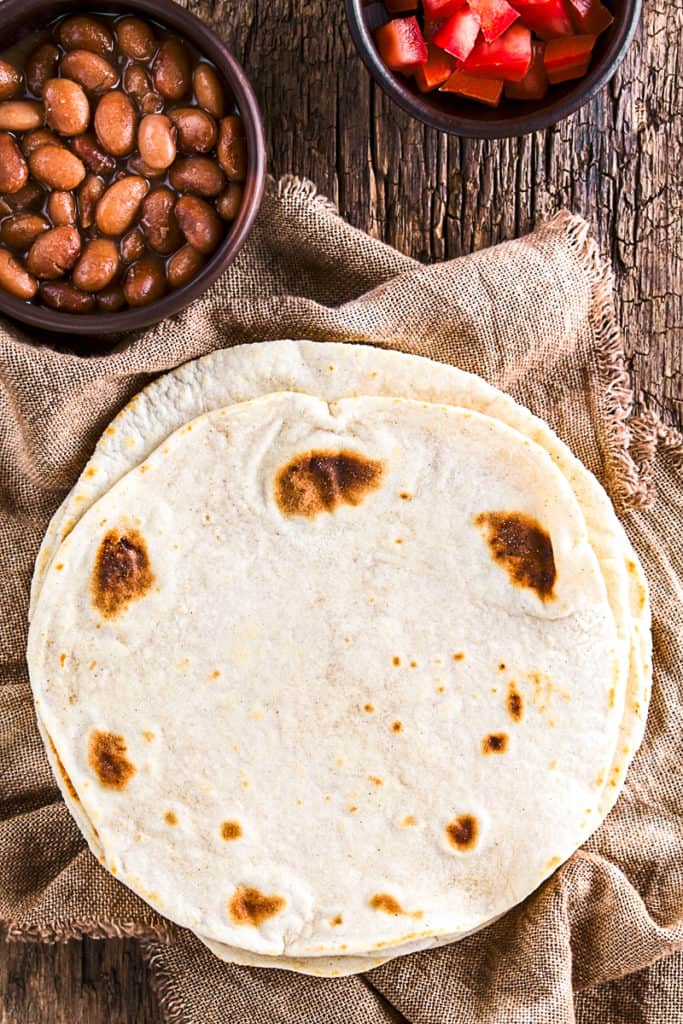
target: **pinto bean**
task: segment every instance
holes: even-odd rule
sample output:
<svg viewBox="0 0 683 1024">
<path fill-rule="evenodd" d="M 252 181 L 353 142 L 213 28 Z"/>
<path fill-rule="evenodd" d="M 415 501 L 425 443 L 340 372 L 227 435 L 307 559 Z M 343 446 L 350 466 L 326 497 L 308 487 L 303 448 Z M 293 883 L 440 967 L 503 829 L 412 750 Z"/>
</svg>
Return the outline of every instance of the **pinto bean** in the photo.
<svg viewBox="0 0 683 1024">
<path fill-rule="evenodd" d="M 136 216 L 149 187 L 145 179 L 134 176 L 128 176 L 114 183 L 103 195 L 97 204 L 96 213 L 96 225 L 104 235 L 117 236 L 123 234 L 128 230 Z"/>
<path fill-rule="evenodd" d="M 166 290 L 166 280 L 162 264 L 153 257 L 144 257 L 132 265 L 127 272 L 123 287 L 125 299 L 131 307 L 146 305 L 157 300 L 163 296 Z"/>
<path fill-rule="evenodd" d="M 179 159 L 171 168 L 169 176 L 171 184 L 177 191 L 190 193 L 207 197 L 215 197 L 222 191 L 226 184 L 225 176 L 222 170 L 212 159 L 202 156 L 195 156 Z"/>
<path fill-rule="evenodd" d="M 47 305 L 56 310 L 77 314 L 85 314 L 94 311 L 96 304 L 93 296 L 80 290 L 67 282 L 51 282 L 40 285 L 40 297 Z"/>
<path fill-rule="evenodd" d="M 88 99 L 81 85 L 66 78 L 51 78 L 46 81 L 43 88 L 43 96 L 45 103 L 47 125 L 59 134 L 68 136 L 77 135 L 86 131 L 90 118 L 90 107 Z"/>
<path fill-rule="evenodd" d="M 43 124 L 45 112 L 42 102 L 32 100 L 5 100 L 0 103 L 0 130 L 19 132 L 24 132 L 37 128 Z"/>
<path fill-rule="evenodd" d="M 83 162 L 89 170 L 96 174 L 109 175 L 115 170 L 116 163 L 113 157 L 104 152 L 93 134 L 86 133 L 72 140 L 72 149 Z"/>
<path fill-rule="evenodd" d="M 214 118 L 204 110 L 196 107 L 182 107 L 169 112 L 169 117 L 177 129 L 178 137 L 178 148 L 185 153 L 207 153 L 215 146 L 217 137 L 217 127 Z"/>
<path fill-rule="evenodd" d="M 118 91 L 109 92 L 99 101 L 95 114 L 94 124 L 97 137 L 103 148 L 114 156 L 121 157 L 131 152 L 135 144 L 135 140 L 137 116 L 132 101 L 125 93 Z"/>
<path fill-rule="evenodd" d="M 79 233 L 74 227 L 67 226 L 53 228 L 38 235 L 30 248 L 27 259 L 27 269 L 38 278 L 55 279 L 60 277 L 73 266 L 81 250 L 81 241 Z"/>
<path fill-rule="evenodd" d="M 145 239 L 143 233 L 140 228 L 135 228 L 126 234 L 122 239 L 120 245 L 121 260 L 125 263 L 131 263 L 140 259 L 143 255 L 145 251 Z"/>
<path fill-rule="evenodd" d="M 11 212 L 28 210 L 33 211 L 39 210 L 43 205 L 45 198 L 45 192 L 42 187 L 33 181 L 29 180 L 26 184 L 15 193 L 0 195 L 0 214 L 4 215 Z"/>
<path fill-rule="evenodd" d="M 76 15 L 65 19 L 58 27 L 58 39 L 65 50 L 76 50 L 83 49 L 106 57 L 112 55 L 114 50 L 114 39 L 108 28 L 101 22 L 89 16 Z"/>
<path fill-rule="evenodd" d="M 165 187 L 152 190 L 145 198 L 142 205 L 141 224 L 148 242 L 151 248 L 163 255 L 168 255 L 178 249 L 183 240 L 175 214 L 176 197 L 171 190 Z"/>
<path fill-rule="evenodd" d="M 0 192 L 9 193 L 16 193 L 26 184 L 28 176 L 28 166 L 13 137 L 8 133 L 0 132 Z"/>
<path fill-rule="evenodd" d="M 32 93 L 37 96 L 42 96 L 44 86 L 47 80 L 56 77 L 59 58 L 59 50 L 53 43 L 47 42 L 37 46 L 28 57 L 26 68 L 27 82 Z"/>
<path fill-rule="evenodd" d="M 32 152 L 29 158 L 29 167 L 34 178 L 51 188 L 65 191 L 69 191 L 77 187 L 84 179 L 86 172 L 82 161 L 69 150 L 60 146 L 45 145 Z"/>
<path fill-rule="evenodd" d="M 139 111 L 143 115 L 162 112 L 164 108 L 164 101 L 154 89 L 151 79 L 147 71 L 142 65 L 132 64 L 126 68 L 123 78 L 123 87 L 127 94 L 132 96 Z"/>
<path fill-rule="evenodd" d="M 230 221 L 235 219 L 239 211 L 241 205 L 243 194 L 242 186 L 235 182 L 229 182 L 227 187 L 218 198 L 216 202 L 216 209 L 223 220 Z"/>
<path fill-rule="evenodd" d="M 191 245 L 185 245 L 174 254 L 169 261 L 167 268 L 167 278 L 171 287 L 176 288 L 183 286 L 196 276 L 206 263 L 206 257 Z"/>
<path fill-rule="evenodd" d="M 8 100 L 15 96 L 21 89 L 23 78 L 21 72 L 10 63 L 0 59 L 0 100 Z"/>
<path fill-rule="evenodd" d="M 5 220 L 0 228 L 0 240 L 5 245 L 11 248 L 22 252 L 27 250 L 38 235 L 50 229 L 50 224 L 46 217 L 33 213 L 17 213 Z"/>
<path fill-rule="evenodd" d="M 222 119 L 219 126 L 219 134 L 217 148 L 218 160 L 229 180 L 241 182 L 246 179 L 247 159 L 247 149 L 242 118 L 237 115 L 231 115 Z"/>
<path fill-rule="evenodd" d="M 106 287 L 112 282 L 119 270 L 119 256 L 116 244 L 110 239 L 98 238 L 87 242 L 81 256 L 74 268 L 72 276 L 73 283 L 80 289 L 87 292 L 96 292 Z"/>
<path fill-rule="evenodd" d="M 195 68 L 193 74 L 193 86 L 197 101 L 201 107 L 215 118 L 222 118 L 226 112 L 226 103 L 225 92 L 217 73 L 211 65 L 201 62 Z"/>
<path fill-rule="evenodd" d="M 153 78 L 157 90 L 164 98 L 172 100 L 179 100 L 189 93 L 191 85 L 191 70 L 188 52 L 183 42 L 175 38 L 171 38 L 162 43 L 153 64 Z"/>
<path fill-rule="evenodd" d="M 111 63 L 96 53 L 86 50 L 74 50 L 66 53 L 61 62 L 61 75 L 76 82 L 85 89 L 97 93 L 102 93 L 114 87 L 118 80 L 118 73 Z"/>
<path fill-rule="evenodd" d="M 119 284 L 112 284 L 98 292 L 95 297 L 97 302 L 97 308 L 103 312 L 117 312 L 126 305 L 123 289 Z"/>
<path fill-rule="evenodd" d="M 23 137 L 21 145 L 22 151 L 25 157 L 28 158 L 32 152 L 44 145 L 48 145 L 63 146 L 63 142 L 48 129 L 44 128 L 39 128 L 29 132 Z"/>
<path fill-rule="evenodd" d="M 91 174 L 86 177 L 81 186 L 78 193 L 79 223 L 80 227 L 85 230 L 90 229 L 95 223 L 96 207 L 106 188 L 105 183 L 102 178 L 96 175 Z"/>
<path fill-rule="evenodd" d="M 15 297 L 25 301 L 31 299 L 36 293 L 38 286 L 36 279 L 25 269 L 18 259 L 7 250 L 0 248 L 0 287 Z"/>
<path fill-rule="evenodd" d="M 76 205 L 73 195 L 68 191 L 53 191 L 50 195 L 48 201 L 47 211 L 52 223 L 56 226 L 61 226 L 74 225 L 76 221 Z"/>
<path fill-rule="evenodd" d="M 176 158 L 176 130 L 169 118 L 161 114 L 151 114 L 143 117 L 138 128 L 138 148 L 142 159 L 149 166 L 156 169 L 164 169 L 170 166 Z"/>
<path fill-rule="evenodd" d="M 219 245 L 224 233 L 223 225 L 215 211 L 204 199 L 191 195 L 185 195 L 180 198 L 176 204 L 175 211 L 180 228 L 188 243 L 205 255 L 211 254 Z"/>
<path fill-rule="evenodd" d="M 154 54 L 156 47 L 156 40 L 150 26 L 142 20 L 136 17 L 129 16 L 122 18 L 116 22 L 115 29 L 117 39 L 120 50 L 128 57 L 135 60 L 149 60 Z"/>
</svg>

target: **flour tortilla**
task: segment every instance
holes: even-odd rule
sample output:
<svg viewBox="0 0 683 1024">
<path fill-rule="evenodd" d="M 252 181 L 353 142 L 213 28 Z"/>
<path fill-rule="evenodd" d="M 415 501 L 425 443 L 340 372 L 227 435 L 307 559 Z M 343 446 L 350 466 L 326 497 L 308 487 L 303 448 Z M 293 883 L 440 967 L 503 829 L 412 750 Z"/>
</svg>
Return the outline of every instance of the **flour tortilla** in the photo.
<svg viewBox="0 0 683 1024">
<path fill-rule="evenodd" d="M 34 597 L 52 554 L 50 548 L 61 524 L 72 525 L 92 500 L 114 480 L 185 417 L 240 396 L 250 397 L 272 387 L 288 386 L 335 395 L 373 389 L 386 393 L 396 389 L 476 408 L 485 407 L 546 445 L 570 480 L 587 513 L 589 532 L 598 537 L 603 566 L 612 559 L 629 581 L 634 622 L 622 621 L 622 636 L 632 632 L 630 677 L 619 754 L 614 764 L 615 774 L 607 773 L 600 809 L 603 817 L 615 799 L 627 764 L 640 741 L 649 691 L 649 610 L 642 572 L 601 487 L 542 422 L 478 378 L 446 366 L 415 357 L 366 347 L 302 342 L 275 342 L 216 352 L 152 383 L 125 408 L 105 434 L 80 480 L 50 526 L 34 581 Z M 343 958 L 317 958 L 312 958 L 310 968 L 280 959 L 277 964 L 312 973 L 342 973 Z M 81 807 L 62 786 L 67 801 L 95 853 L 99 851 Z M 425 940 L 398 946 L 392 955 L 422 946 Z M 222 946 L 223 956 L 244 963 L 238 952 Z M 248 954 L 256 965 L 261 963 L 257 954 Z M 620 545 L 625 554 L 613 556 Z"/>
<path fill-rule="evenodd" d="M 546 452 L 490 418 L 449 408 L 368 398 L 328 405 L 304 396 L 276 395 L 194 421 L 102 497 L 63 544 L 43 590 L 31 632 L 30 665 L 41 716 L 117 874 L 169 917 L 207 937 L 269 956 L 354 953 L 476 927 L 527 894 L 593 830 L 605 772 L 610 772 L 623 709 L 607 698 L 619 674 L 619 643 L 605 588 L 577 501 Z M 319 819 L 320 878 L 301 877 L 295 850 L 308 849 L 311 841 L 289 815 L 278 823 L 272 809 L 272 759 L 258 726 L 278 685 L 284 687 L 278 729 L 302 727 L 300 765 L 313 764 L 319 745 L 313 725 L 321 719 L 341 752 L 357 727 L 337 738 L 333 725 L 347 720 L 332 699 L 306 714 L 315 645 L 331 616 L 318 607 L 323 597 L 360 651 L 340 675 L 326 680 L 322 666 L 342 654 L 321 642 L 320 680 L 354 694 L 371 680 L 396 715 L 422 675 L 442 671 L 430 663 L 430 644 L 436 643 L 444 663 L 449 596 L 461 575 L 474 585 L 470 622 L 459 607 L 460 642 L 474 651 L 462 693 L 450 664 L 443 709 L 406 707 L 417 752 L 407 745 L 399 759 L 390 721 L 378 718 L 369 748 L 351 748 L 352 784 L 365 810 L 348 824 L 339 796 L 343 771 L 325 763 L 305 786 L 306 820 Z M 276 517 L 267 484 L 288 456 L 324 442 L 387 464 L 386 482 L 363 502 L 315 517 Z M 275 835 L 263 861 L 246 842 L 229 846 L 233 883 L 285 900 L 284 909 L 257 927 L 234 923 L 218 890 L 226 872 L 208 820 L 218 809 L 196 780 L 223 776 L 231 762 L 254 777 L 253 794 L 239 812 L 262 824 L 265 799 Z M 535 594 L 512 587 L 472 522 L 484 494 L 494 509 L 510 506 L 548 525 L 558 566 L 557 594 L 546 606 Z M 146 539 L 157 585 L 115 625 L 105 619 L 97 633 L 86 586 L 103 529 L 126 518 Z M 478 748 L 493 711 L 503 696 L 483 697 L 480 674 L 487 678 L 495 660 L 481 664 L 491 634 L 477 610 L 483 600 L 507 622 L 497 633 L 530 706 L 518 737 L 540 730 L 533 740 L 510 738 L 510 753 L 485 758 Z M 231 736 L 248 735 L 253 758 L 224 750 L 215 734 L 224 709 L 201 689 L 191 699 L 209 702 L 196 722 L 166 717 L 176 689 L 186 701 L 183 650 L 192 666 L 195 658 L 220 662 L 227 694 L 234 694 L 240 677 L 269 681 L 258 706 L 231 708 Z M 476 853 L 451 855 L 442 834 L 464 772 L 422 794 L 420 780 L 437 778 L 446 757 L 438 732 L 460 717 L 469 698 L 465 747 L 451 756 L 472 766 L 465 798 L 482 830 Z M 489 803 L 490 772 L 505 762 L 524 792 L 523 836 L 510 844 L 522 862 L 507 892 L 500 891 L 502 813 Z M 131 800 L 97 787 L 85 757 L 84 740 L 94 727 L 125 735 L 137 772 L 129 784 Z M 415 814 L 425 825 L 403 830 L 397 849 L 392 845 L 404 787 L 425 801 Z M 381 669 L 390 649 L 410 642 L 422 667 L 411 677 L 406 664 Z M 357 890 L 361 875 L 406 912 L 385 912 Z M 346 557 L 363 578 L 338 579 L 333 594 L 323 594 L 323 583 Z M 294 612 L 287 586 L 303 564 L 305 617 Z M 181 741 L 210 753 L 187 765 L 166 760 Z M 178 808 L 178 846 L 169 854 L 169 828 L 162 819 L 162 801 Z M 292 794 L 299 763 L 278 765 L 286 802 Z M 360 781 L 360 760 L 375 758 L 384 784 Z M 198 622 L 200 598 L 203 624 L 198 637 L 182 635 L 183 608 Z M 345 879 L 338 870 L 341 826 L 349 831 Z M 412 501 L 399 500 L 394 473 L 416 491 Z M 304 687 L 304 707 L 286 686 L 293 671 Z M 380 641 L 367 650 L 365 630 L 377 615 Z M 181 539 L 193 556 L 174 559 L 168 537 Z M 414 867 L 432 852 L 434 865 L 416 885 Z M 337 901 L 347 910 L 338 928 L 325 924 Z M 377 591 L 378 607 L 357 607 L 369 584 Z M 227 516 L 214 558 L 212 533 L 216 517 Z M 366 542 L 380 530 L 376 558 L 367 565 Z M 391 830 L 391 856 L 387 861 L 378 828 Z M 248 637 L 272 616 L 273 626 L 257 643 Z M 404 523 L 406 538 L 388 538 L 380 531 Z M 442 545 L 448 536 L 458 559 L 450 567 Z M 139 738 L 146 731 L 165 736 L 159 748 Z M 158 499 L 172 491 L 183 499 L 176 508 Z M 210 518 L 199 532 L 195 514 L 199 505 Z M 66 665 L 74 702 L 63 699 Z M 194 685 L 212 670 L 189 669 Z M 240 643 L 224 621 L 235 614 Z M 571 759 L 553 776 L 549 761 Z M 240 608 L 228 607 L 227 594 L 240 594 Z M 224 603 L 215 600 L 215 586 L 226 587 Z M 274 666 L 269 674 L 259 660 L 266 655 Z M 313 635 L 296 636 L 302 620 Z M 247 592 L 239 590 L 248 564 Z"/>
</svg>

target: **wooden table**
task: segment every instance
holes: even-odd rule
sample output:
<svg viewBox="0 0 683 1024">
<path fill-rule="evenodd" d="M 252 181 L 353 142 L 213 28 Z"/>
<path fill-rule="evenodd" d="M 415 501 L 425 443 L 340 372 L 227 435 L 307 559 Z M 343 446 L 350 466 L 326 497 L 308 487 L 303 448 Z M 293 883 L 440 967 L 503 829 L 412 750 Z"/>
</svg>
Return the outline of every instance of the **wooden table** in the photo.
<svg viewBox="0 0 683 1024">
<path fill-rule="evenodd" d="M 414 123 L 373 86 L 350 41 L 340 0 L 248 0 L 244 3 L 198 0 L 188 5 L 228 40 L 250 74 L 266 117 L 271 174 L 295 173 L 311 178 L 351 222 L 422 261 L 445 260 L 526 232 L 536 221 L 563 206 L 589 219 L 615 270 L 616 294 L 639 409 L 654 407 L 671 423 L 683 423 L 683 227 L 683 51 L 680 47 L 683 1 L 647 0 L 643 25 L 619 74 L 597 99 L 557 128 L 525 138 L 491 143 L 449 138 Z M 24 946 L 0 947 L 0 1023 L 8 1024 L 157 1024 L 159 1016 L 134 942 L 86 942 L 51 948 Z"/>
</svg>

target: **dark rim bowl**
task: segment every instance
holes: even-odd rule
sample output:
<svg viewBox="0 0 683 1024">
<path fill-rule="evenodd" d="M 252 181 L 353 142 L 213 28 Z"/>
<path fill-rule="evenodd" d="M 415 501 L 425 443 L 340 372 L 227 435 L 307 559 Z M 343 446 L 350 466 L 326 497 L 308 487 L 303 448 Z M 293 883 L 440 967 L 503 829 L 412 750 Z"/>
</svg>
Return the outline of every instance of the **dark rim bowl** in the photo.
<svg viewBox="0 0 683 1024">
<path fill-rule="evenodd" d="M 382 0 L 345 0 L 346 12 L 352 37 L 362 59 L 374 79 L 395 102 L 414 118 L 440 131 L 463 137 L 492 139 L 519 136 L 556 124 L 590 100 L 616 72 L 632 41 L 640 18 L 642 0 L 606 0 L 614 16 L 614 23 L 597 39 L 589 72 L 584 78 L 552 87 L 544 100 L 527 102 L 503 100 L 496 109 L 451 94 L 429 93 L 422 95 L 411 80 L 389 70 L 383 62 L 374 44 L 373 31 L 390 19 Z"/>
<path fill-rule="evenodd" d="M 232 262 L 249 233 L 263 196 L 266 158 L 262 116 L 252 88 L 242 68 L 219 37 L 192 14 L 168 0 L 110 0 L 96 0 L 90 3 L 78 0 L 5 0 L 2 4 L 2 29 L 0 49 L 6 49 L 24 35 L 66 13 L 128 13 L 146 16 L 183 36 L 203 55 L 214 63 L 233 95 L 244 122 L 248 154 L 248 168 L 240 211 L 224 240 L 199 274 L 186 285 L 174 290 L 155 303 L 115 313 L 69 314 L 19 300 L 0 289 L 0 311 L 18 320 L 47 331 L 96 336 L 115 335 L 147 326 L 179 312 L 200 296 Z"/>
</svg>

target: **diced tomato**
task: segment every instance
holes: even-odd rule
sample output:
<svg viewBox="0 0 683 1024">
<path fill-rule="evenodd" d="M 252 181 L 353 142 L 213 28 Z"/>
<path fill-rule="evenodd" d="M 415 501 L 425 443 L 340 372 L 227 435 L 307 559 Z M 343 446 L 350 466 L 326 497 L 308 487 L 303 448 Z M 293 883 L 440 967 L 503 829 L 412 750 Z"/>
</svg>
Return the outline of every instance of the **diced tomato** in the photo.
<svg viewBox="0 0 683 1024">
<path fill-rule="evenodd" d="M 514 5 L 526 25 L 541 39 L 547 40 L 561 36 L 574 34 L 574 30 L 563 0 L 514 0 Z"/>
<path fill-rule="evenodd" d="M 472 76 L 458 68 L 441 87 L 440 91 L 454 93 L 496 107 L 500 101 L 504 84 L 502 80 L 485 79 Z"/>
<path fill-rule="evenodd" d="M 587 69 L 596 37 L 591 34 L 577 36 L 557 38 L 547 42 L 544 55 L 544 63 L 549 82 L 555 84 L 582 76 Z"/>
<path fill-rule="evenodd" d="M 375 31 L 374 36 L 379 52 L 384 62 L 390 69 L 410 73 L 416 65 L 421 65 L 427 61 L 427 48 L 418 23 L 415 17 L 408 17 L 395 19 L 382 26 Z"/>
<path fill-rule="evenodd" d="M 521 24 L 514 24 L 498 39 L 490 43 L 481 38 L 476 43 L 470 55 L 464 63 L 463 70 L 476 77 L 518 82 L 522 80 L 528 71 L 532 59 L 531 32 Z"/>
<path fill-rule="evenodd" d="M 518 11 L 505 0 L 468 0 L 470 8 L 477 13 L 480 18 L 482 33 L 486 41 L 491 42 L 498 38 L 519 16 Z"/>
<path fill-rule="evenodd" d="M 423 6 L 425 22 L 431 22 L 451 16 L 457 9 L 466 5 L 467 0 L 423 0 Z"/>
<path fill-rule="evenodd" d="M 428 42 L 428 58 L 426 63 L 418 67 L 414 73 L 414 79 L 420 92 L 428 92 L 434 90 L 449 78 L 455 67 L 455 59 L 433 44 Z"/>
<path fill-rule="evenodd" d="M 544 64 L 544 43 L 535 41 L 532 44 L 532 60 L 528 72 L 520 82 L 506 82 L 504 89 L 505 96 L 510 99 L 521 100 L 539 100 L 544 98 L 547 92 L 549 84 Z"/>
<path fill-rule="evenodd" d="M 569 13 L 577 31 L 582 34 L 599 34 L 611 25 L 614 19 L 610 11 L 598 0 L 568 0 Z"/>
<path fill-rule="evenodd" d="M 384 0 L 387 11 L 392 14 L 403 13 L 417 10 L 419 5 L 419 0 Z"/>
<path fill-rule="evenodd" d="M 468 57 L 474 46 L 480 31 L 480 21 L 478 15 L 467 6 L 455 12 L 433 36 L 433 42 L 439 47 L 463 62 Z"/>
</svg>

